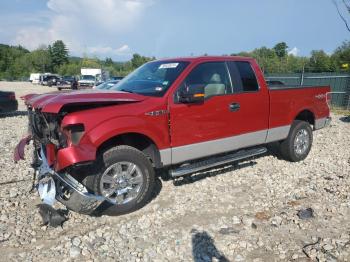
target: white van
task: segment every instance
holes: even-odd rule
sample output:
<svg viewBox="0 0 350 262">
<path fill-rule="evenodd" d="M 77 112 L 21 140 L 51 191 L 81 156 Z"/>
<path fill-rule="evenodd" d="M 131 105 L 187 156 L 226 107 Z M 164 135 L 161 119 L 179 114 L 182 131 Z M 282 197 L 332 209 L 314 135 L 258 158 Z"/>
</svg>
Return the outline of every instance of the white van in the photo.
<svg viewBox="0 0 350 262">
<path fill-rule="evenodd" d="M 31 73 L 30 76 L 30 82 L 32 82 L 34 84 L 38 84 L 40 83 L 41 75 L 43 74 L 39 73 Z"/>
</svg>

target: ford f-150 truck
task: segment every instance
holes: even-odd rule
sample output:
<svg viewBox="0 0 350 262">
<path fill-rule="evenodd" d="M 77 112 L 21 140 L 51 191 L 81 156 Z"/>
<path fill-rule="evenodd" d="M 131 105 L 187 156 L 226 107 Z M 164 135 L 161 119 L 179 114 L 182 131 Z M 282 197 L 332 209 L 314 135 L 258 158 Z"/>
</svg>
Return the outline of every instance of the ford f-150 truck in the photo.
<svg viewBox="0 0 350 262">
<path fill-rule="evenodd" d="M 313 131 L 327 126 L 330 121 L 327 95 L 330 91 L 330 87 L 307 86 L 303 87 L 281 86 L 268 87 L 261 71 L 254 59 L 241 57 L 205 57 L 180 58 L 152 61 L 140 67 L 109 90 L 90 90 L 28 95 L 23 98 L 28 108 L 30 133 L 16 147 L 14 157 L 16 161 L 24 158 L 24 148 L 32 139 L 34 148 L 33 166 L 37 174 L 37 184 L 41 198 L 45 203 L 53 204 L 56 199 L 73 211 L 88 214 L 98 211 L 103 214 L 112 215 L 124 214 L 140 208 L 150 199 L 155 182 L 156 171 L 160 170 L 175 178 L 228 163 L 257 156 L 265 153 L 267 144 L 274 142 L 278 144 L 281 155 L 285 160 L 295 162 L 304 160 L 310 151 L 313 139 Z"/>
</svg>

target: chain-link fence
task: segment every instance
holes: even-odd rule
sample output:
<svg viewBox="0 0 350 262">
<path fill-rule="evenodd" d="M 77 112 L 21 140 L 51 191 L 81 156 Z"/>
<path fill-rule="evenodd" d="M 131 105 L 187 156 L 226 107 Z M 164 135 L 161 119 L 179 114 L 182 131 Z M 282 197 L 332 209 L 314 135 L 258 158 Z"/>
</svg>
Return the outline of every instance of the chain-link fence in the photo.
<svg viewBox="0 0 350 262">
<path fill-rule="evenodd" d="M 329 98 L 330 104 L 331 109 L 335 111 L 338 110 L 346 111 L 350 114 L 350 75 L 345 73 L 306 73 L 302 74 L 269 74 L 265 75 L 267 80 L 276 81 L 282 81 L 285 85 L 300 86 L 331 86 L 331 93 Z"/>
<path fill-rule="evenodd" d="M 328 94 L 328 98 L 329 104 L 330 107 L 333 112 L 337 112 L 346 114 L 350 114 L 350 94 L 345 92 L 332 92 Z"/>
</svg>

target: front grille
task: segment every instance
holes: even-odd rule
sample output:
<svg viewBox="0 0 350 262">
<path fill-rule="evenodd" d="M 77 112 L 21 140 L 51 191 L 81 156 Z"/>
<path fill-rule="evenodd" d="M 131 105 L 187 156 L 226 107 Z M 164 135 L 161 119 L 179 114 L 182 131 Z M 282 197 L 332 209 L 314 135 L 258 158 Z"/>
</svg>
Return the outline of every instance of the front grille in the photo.
<svg viewBox="0 0 350 262">
<path fill-rule="evenodd" d="M 93 86 L 93 83 L 80 83 L 80 86 Z"/>
</svg>

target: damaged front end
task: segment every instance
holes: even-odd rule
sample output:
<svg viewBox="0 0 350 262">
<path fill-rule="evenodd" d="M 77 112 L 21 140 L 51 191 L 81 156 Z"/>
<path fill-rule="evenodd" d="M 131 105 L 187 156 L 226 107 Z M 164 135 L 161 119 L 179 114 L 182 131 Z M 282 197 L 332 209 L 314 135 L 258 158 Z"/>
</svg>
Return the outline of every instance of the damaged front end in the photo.
<svg viewBox="0 0 350 262">
<path fill-rule="evenodd" d="M 38 191 L 43 202 L 50 205 L 53 205 L 55 198 L 69 209 L 76 212 L 86 214 L 90 214 L 105 201 L 104 197 L 89 193 L 85 186 L 79 182 L 77 180 L 67 173 L 58 173 L 49 167 L 44 148 L 40 148 L 38 159 L 40 163 L 41 163 L 37 170 L 38 186 Z"/>
<path fill-rule="evenodd" d="M 93 194 L 88 191 L 86 187 L 63 169 L 56 171 L 58 166 L 57 153 L 60 149 L 67 149 L 67 145 L 70 141 L 67 140 L 67 135 L 61 128 L 61 121 L 63 117 L 57 114 L 42 113 L 41 111 L 28 108 L 29 124 L 28 131 L 29 135 L 22 139 L 15 148 L 14 159 L 16 162 L 24 158 L 24 149 L 26 145 L 33 141 L 34 150 L 33 157 L 33 161 L 32 165 L 35 171 L 35 185 L 43 202 L 51 206 L 58 200 L 69 209 L 76 212 L 84 214 L 91 214 L 106 200 L 104 197 Z"/>
</svg>

